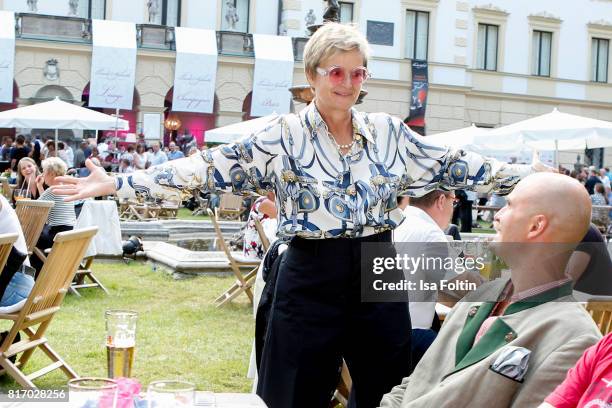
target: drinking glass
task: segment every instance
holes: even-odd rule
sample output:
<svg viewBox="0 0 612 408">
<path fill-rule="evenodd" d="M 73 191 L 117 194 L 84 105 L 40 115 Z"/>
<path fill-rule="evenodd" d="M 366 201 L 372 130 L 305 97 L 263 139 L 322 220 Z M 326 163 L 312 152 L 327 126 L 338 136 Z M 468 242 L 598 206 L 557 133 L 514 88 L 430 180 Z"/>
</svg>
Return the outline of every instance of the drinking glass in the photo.
<svg viewBox="0 0 612 408">
<path fill-rule="evenodd" d="M 118 389 L 117 384 L 114 380 L 102 378 L 88 377 L 70 379 L 68 383 L 70 407 L 77 408 L 87 407 L 112 408 L 116 407 Z"/>
<path fill-rule="evenodd" d="M 16 201 L 18 200 L 27 199 L 28 199 L 30 194 L 28 190 L 26 189 L 15 189 L 13 194 Z"/>
<path fill-rule="evenodd" d="M 147 392 L 148 408 L 171 408 L 192 407 L 195 400 L 195 385 L 192 383 L 184 381 L 165 380 L 153 381 L 148 387 Z"/>
<path fill-rule="evenodd" d="M 136 324 L 138 315 L 135 311 L 121 310 L 107 310 L 105 313 L 106 329 L 106 342 L 108 378 L 130 377 L 133 365 L 135 348 Z"/>
</svg>

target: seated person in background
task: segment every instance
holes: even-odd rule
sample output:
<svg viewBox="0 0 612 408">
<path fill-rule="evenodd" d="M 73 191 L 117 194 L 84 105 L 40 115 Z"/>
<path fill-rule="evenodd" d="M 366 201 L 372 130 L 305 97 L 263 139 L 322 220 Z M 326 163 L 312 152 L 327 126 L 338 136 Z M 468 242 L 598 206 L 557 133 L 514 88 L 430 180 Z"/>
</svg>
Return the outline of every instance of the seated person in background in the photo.
<svg viewBox="0 0 612 408">
<path fill-rule="evenodd" d="M 609 333 L 596 344 L 585 351 L 574 367 L 569 370 L 565 379 L 545 400 L 538 408 L 607 408 L 612 406 L 612 333 Z"/>
<path fill-rule="evenodd" d="M 437 337 L 410 376 L 383 397 L 381 407 L 425 407 L 536 407 L 563 380 L 565 373 L 579 358 L 586 349 L 597 342 L 601 335 L 589 314 L 571 295 L 571 281 L 565 277 L 565 267 L 575 247 L 590 226 L 590 199 L 583 186 L 577 181 L 567 176 L 551 173 L 538 173 L 523 178 L 507 198 L 507 205 L 494 216 L 496 232 L 494 251 L 510 267 L 511 277 L 488 282 L 469 294 L 452 309 Z"/>
<path fill-rule="evenodd" d="M 134 170 L 129 160 L 125 159 L 122 159 L 119 166 L 118 171 L 120 173 L 132 173 Z"/>
<path fill-rule="evenodd" d="M 594 187 L 594 193 L 590 196 L 592 204 L 595 205 L 606 205 L 608 204 L 604 186 L 602 183 L 597 183 Z"/>
<path fill-rule="evenodd" d="M 39 195 L 36 183 L 36 178 L 40 173 L 34 160 L 28 157 L 24 157 L 18 162 L 17 169 L 17 186 L 13 193 L 13 201 L 18 194 L 21 197 L 31 199 L 37 199 Z"/>
<path fill-rule="evenodd" d="M 586 234 L 572 255 L 568 263 L 566 272 L 569 278 L 573 280 L 575 291 L 582 292 L 574 296 L 580 296 L 580 300 L 586 300 L 594 295 L 599 296 L 612 296 L 612 261 L 608 252 L 605 239 L 595 225 L 591 224 Z M 583 294 L 586 294 L 583 299 Z"/>
<path fill-rule="evenodd" d="M 275 238 L 276 232 L 277 214 L 275 204 L 275 193 L 271 191 L 264 196 L 259 197 L 251 206 L 250 212 L 245 227 L 243 242 L 243 253 L 246 258 L 255 259 L 263 259 L 265 252 L 257 231 L 255 225 L 255 218 L 260 221 L 268 239 L 271 243 Z"/>
<path fill-rule="evenodd" d="M 445 251 L 445 254 L 427 254 L 432 256 L 439 255 L 443 257 L 449 255 L 446 248 L 447 240 L 443 230 L 447 227 L 453 214 L 453 205 L 455 198 L 454 192 L 449 191 L 435 190 L 421 197 L 410 197 L 410 204 L 403 211 L 405 219 L 393 232 L 393 241 L 397 244 L 406 243 L 406 245 L 416 246 L 418 242 L 437 243 L 443 244 L 430 246 L 431 250 Z M 437 293 L 423 293 L 419 291 L 410 297 L 411 302 L 409 308 L 412 326 L 411 360 L 414 367 L 435 339 L 438 333 L 431 328 L 435 317 L 435 308 L 437 297 Z M 421 276 L 429 281 L 437 280 L 432 277 Z M 411 251 L 411 248 L 403 248 L 407 251 Z M 400 247 L 397 252 L 402 252 Z"/>
<path fill-rule="evenodd" d="M 398 195 L 397 200 L 397 207 L 403 210 L 409 205 L 410 200 L 409 196 L 405 195 Z"/>
<path fill-rule="evenodd" d="M 56 181 L 56 177 L 65 175 L 67 170 L 66 164 L 59 158 L 53 157 L 46 159 L 42 162 L 43 174 L 38 176 L 36 181 L 40 195 L 39 200 L 53 201 L 54 205 L 51 209 L 48 216 L 46 224 L 36 245 L 41 251 L 52 247 L 54 238 L 57 233 L 73 229 L 76 222 L 76 218 L 74 206 L 75 202 L 65 202 L 62 196 L 55 195 L 50 187 L 60 184 Z M 42 266 L 42 262 L 38 257 L 34 256 L 32 260 L 32 264 L 39 272 Z M 45 183 L 48 187 L 45 191 L 43 188 Z"/>
<path fill-rule="evenodd" d="M 27 256 L 28 252 L 23 232 L 20 224 L 17 215 L 4 196 L 0 195 L 0 234 L 14 233 L 18 233 L 18 238 L 13 247 L 6 264 L 0 275 L 0 313 L 8 313 L 19 309 L 24 304 L 34 285 L 34 278 L 26 273 L 30 269 L 30 264 Z"/>
</svg>

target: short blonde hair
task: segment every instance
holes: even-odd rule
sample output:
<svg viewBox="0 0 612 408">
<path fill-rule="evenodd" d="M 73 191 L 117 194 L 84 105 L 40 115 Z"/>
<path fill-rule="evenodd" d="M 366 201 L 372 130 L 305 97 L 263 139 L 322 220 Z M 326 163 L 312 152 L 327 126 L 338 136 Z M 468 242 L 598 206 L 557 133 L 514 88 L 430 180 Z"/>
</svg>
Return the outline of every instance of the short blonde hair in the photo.
<svg viewBox="0 0 612 408">
<path fill-rule="evenodd" d="M 42 161 L 43 172 L 48 172 L 52 173 L 56 176 L 61 176 L 65 175 L 67 170 L 67 166 L 65 162 L 61 159 L 57 157 L 50 157 Z"/>
<path fill-rule="evenodd" d="M 317 67 L 321 61 L 334 55 L 339 52 L 357 50 L 362 54 L 364 63 L 362 64 L 367 67 L 367 61 L 369 57 L 369 45 L 365 37 L 355 26 L 330 22 L 322 25 L 312 36 L 306 44 L 303 52 L 304 68 L 306 75 L 315 76 Z"/>
</svg>

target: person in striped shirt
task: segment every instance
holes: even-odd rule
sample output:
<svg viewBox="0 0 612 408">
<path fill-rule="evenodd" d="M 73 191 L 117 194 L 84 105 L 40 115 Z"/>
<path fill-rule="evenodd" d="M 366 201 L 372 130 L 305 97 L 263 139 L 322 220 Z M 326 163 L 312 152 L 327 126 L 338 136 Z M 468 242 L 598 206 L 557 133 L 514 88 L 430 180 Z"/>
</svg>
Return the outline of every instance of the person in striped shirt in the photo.
<svg viewBox="0 0 612 408">
<path fill-rule="evenodd" d="M 53 201 L 54 205 L 50 211 L 45 226 L 37 243 L 35 246 L 43 251 L 47 248 L 52 247 L 54 238 L 57 233 L 74 229 L 76 221 L 74 202 L 66 202 L 63 200 L 64 196 L 55 194 L 50 187 L 60 184 L 56 178 L 65 175 L 67 170 L 66 163 L 61 159 L 57 157 L 50 157 L 42 161 L 43 173 L 36 178 L 36 183 L 39 194 L 38 200 Z M 32 266 L 36 268 L 38 274 L 42 267 L 42 261 L 36 257 L 32 257 Z M 45 184 L 48 188 L 44 188 Z"/>
</svg>

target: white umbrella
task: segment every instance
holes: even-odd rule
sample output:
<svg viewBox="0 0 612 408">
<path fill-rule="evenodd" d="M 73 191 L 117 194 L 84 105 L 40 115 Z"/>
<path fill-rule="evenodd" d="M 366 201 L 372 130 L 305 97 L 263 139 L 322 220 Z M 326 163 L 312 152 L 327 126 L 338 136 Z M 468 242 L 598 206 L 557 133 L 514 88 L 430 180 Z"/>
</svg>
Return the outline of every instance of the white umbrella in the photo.
<svg viewBox="0 0 612 408">
<path fill-rule="evenodd" d="M 32 128 L 55 129 L 55 141 L 57 146 L 58 129 L 75 129 L 108 130 L 118 129 L 125 130 L 129 130 L 129 122 L 114 116 L 105 114 L 62 101 L 57 97 L 53 100 L 37 104 L 0 112 L 0 128 Z"/>
<path fill-rule="evenodd" d="M 205 142 L 225 143 L 229 143 L 233 142 L 258 131 L 264 129 L 269 122 L 278 117 L 277 113 L 243 122 L 237 123 L 214 129 L 209 130 L 205 132 Z"/>
<path fill-rule="evenodd" d="M 471 126 L 463 128 L 427 136 L 427 140 L 430 140 L 437 144 L 440 144 L 457 148 L 469 148 L 474 146 L 475 137 L 481 135 L 488 133 L 491 129 L 476 127 L 473 123 Z"/>
<path fill-rule="evenodd" d="M 560 150 L 573 150 L 589 148 L 612 147 L 612 122 L 588 118 L 560 112 L 555 108 L 552 112 L 492 130 L 486 137 L 501 141 L 507 145 L 512 144 L 523 144 L 539 150 L 552 150 L 556 152 Z"/>
</svg>

